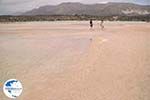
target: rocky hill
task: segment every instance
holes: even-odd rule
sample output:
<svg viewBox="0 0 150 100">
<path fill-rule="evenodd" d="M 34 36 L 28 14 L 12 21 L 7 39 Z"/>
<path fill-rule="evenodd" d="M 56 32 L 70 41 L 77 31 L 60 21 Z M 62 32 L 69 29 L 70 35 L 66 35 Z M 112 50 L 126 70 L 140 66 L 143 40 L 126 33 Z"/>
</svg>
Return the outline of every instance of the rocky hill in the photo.
<svg viewBox="0 0 150 100">
<path fill-rule="evenodd" d="M 90 5 L 79 3 L 61 3 L 63 4 L 55 5 L 48 5 L 37 8 L 39 9 L 34 9 L 30 11 L 28 11 L 22 14 L 23 15 L 85 15 L 102 16 L 130 16 L 145 15 L 149 15 L 150 13 L 150 7 L 148 4 L 147 6 L 128 3 L 115 3 L 99 4 L 88 4 Z"/>
</svg>

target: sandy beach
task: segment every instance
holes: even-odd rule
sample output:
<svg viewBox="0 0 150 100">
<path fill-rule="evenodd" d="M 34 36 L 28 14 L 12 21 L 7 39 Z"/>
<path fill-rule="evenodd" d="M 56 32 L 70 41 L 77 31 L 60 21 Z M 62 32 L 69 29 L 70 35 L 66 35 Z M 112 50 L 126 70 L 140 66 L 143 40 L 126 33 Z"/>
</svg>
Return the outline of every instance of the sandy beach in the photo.
<svg viewBox="0 0 150 100">
<path fill-rule="evenodd" d="M 6 80 L 11 79 L 16 79 L 20 80 L 23 86 L 23 91 L 20 97 L 17 98 L 17 100 L 150 100 L 150 23 L 142 22 L 104 22 L 105 28 L 101 31 L 98 20 L 94 22 L 94 28 L 90 30 L 88 21 L 55 21 L 53 22 L 28 22 L 6 23 L 0 23 L 0 84 L 3 84 Z M 2 89 L 2 85 L 0 85 L 0 100 L 11 100 L 5 96 Z"/>
</svg>

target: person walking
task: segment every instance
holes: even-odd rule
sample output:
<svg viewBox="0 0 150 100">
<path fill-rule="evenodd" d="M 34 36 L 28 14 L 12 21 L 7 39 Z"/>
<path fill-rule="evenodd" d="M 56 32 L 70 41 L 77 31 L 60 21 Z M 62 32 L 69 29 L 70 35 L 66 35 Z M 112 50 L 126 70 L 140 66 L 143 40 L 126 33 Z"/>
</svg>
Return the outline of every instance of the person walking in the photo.
<svg viewBox="0 0 150 100">
<path fill-rule="evenodd" d="M 103 30 L 104 29 L 104 25 L 102 24 L 104 24 L 104 20 L 102 18 L 100 25 L 101 29 Z"/>
<path fill-rule="evenodd" d="M 90 27 L 93 28 L 93 21 L 94 20 L 90 19 Z"/>
</svg>

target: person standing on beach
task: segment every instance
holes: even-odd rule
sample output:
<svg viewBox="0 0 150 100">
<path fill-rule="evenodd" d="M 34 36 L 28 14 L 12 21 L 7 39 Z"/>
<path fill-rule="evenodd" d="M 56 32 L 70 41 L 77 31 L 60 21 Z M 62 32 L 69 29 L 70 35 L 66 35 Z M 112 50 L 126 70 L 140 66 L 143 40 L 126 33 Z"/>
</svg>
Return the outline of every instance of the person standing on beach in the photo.
<svg viewBox="0 0 150 100">
<path fill-rule="evenodd" d="M 93 22 L 91 18 L 90 21 L 90 27 L 93 28 Z"/>
<path fill-rule="evenodd" d="M 104 25 L 102 24 L 104 24 L 104 20 L 102 18 L 100 25 L 101 29 L 103 30 L 104 29 Z"/>
</svg>

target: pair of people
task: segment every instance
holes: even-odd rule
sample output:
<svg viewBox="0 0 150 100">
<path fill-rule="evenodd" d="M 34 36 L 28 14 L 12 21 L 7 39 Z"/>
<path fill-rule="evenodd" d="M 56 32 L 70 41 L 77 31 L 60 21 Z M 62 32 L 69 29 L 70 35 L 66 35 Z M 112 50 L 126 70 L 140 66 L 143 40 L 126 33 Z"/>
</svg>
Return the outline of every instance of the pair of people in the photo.
<svg viewBox="0 0 150 100">
<path fill-rule="evenodd" d="M 104 24 L 103 26 L 104 20 L 101 20 L 100 26 L 103 31 L 104 28 Z M 90 19 L 90 27 L 93 28 L 93 21 L 94 20 Z"/>
</svg>

